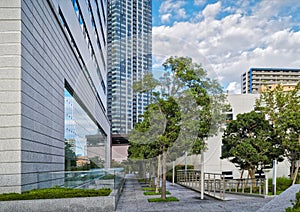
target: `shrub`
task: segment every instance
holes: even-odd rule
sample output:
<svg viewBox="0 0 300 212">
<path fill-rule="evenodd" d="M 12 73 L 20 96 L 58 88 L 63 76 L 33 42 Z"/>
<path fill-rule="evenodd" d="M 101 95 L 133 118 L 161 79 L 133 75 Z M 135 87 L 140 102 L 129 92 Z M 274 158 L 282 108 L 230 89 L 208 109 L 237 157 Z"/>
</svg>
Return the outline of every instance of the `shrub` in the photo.
<svg viewBox="0 0 300 212">
<path fill-rule="evenodd" d="M 0 201 L 21 200 L 43 199 L 67 198 L 82 197 L 108 196 L 111 192 L 111 189 L 107 188 L 103 188 L 98 190 L 76 189 L 72 188 L 65 188 L 56 187 L 52 188 L 49 188 L 34 190 L 23 192 L 22 194 L 16 193 L 1 194 L 0 197 Z"/>
<path fill-rule="evenodd" d="M 115 175 L 111 174 L 107 175 L 106 175 L 100 178 L 100 179 L 104 180 L 113 179 L 115 178 Z"/>
<path fill-rule="evenodd" d="M 277 192 L 275 193 L 279 194 L 285 190 L 292 185 L 292 179 L 283 177 L 280 177 L 276 179 L 276 190 Z M 268 182 L 268 190 L 271 191 L 272 191 L 272 179 L 269 179 Z"/>
</svg>

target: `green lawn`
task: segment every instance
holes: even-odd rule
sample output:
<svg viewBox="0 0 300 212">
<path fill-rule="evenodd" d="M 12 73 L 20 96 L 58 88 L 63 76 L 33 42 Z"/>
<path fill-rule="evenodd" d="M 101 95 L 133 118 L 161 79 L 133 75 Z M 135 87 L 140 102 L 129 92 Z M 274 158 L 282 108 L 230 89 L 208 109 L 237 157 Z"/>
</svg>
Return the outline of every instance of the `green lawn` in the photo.
<svg viewBox="0 0 300 212">
<path fill-rule="evenodd" d="M 161 192 L 157 193 L 154 191 L 146 191 L 145 190 L 144 195 L 161 195 Z M 167 195 L 172 194 L 168 191 L 166 191 L 166 193 Z"/>
<path fill-rule="evenodd" d="M 141 189 L 144 191 L 154 191 L 157 189 L 154 187 L 145 187 Z M 159 189 L 160 192 L 161 188 L 161 186 Z"/>
</svg>

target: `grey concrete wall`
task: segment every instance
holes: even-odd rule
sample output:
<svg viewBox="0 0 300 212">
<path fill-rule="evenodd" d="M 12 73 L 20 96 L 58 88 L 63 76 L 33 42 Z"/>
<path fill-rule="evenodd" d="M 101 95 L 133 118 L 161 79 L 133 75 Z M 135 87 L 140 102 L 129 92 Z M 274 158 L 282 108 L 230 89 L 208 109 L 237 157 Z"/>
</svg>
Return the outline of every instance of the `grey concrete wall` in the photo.
<svg viewBox="0 0 300 212">
<path fill-rule="evenodd" d="M 100 212 L 103 211 L 107 212 L 111 211 L 115 211 L 116 205 L 116 196 L 111 195 L 107 197 L 95 197 L 77 198 L 55 199 L 28 200 L 16 201 L 0 201 L 0 207 L 2 212 L 9 212 L 13 211 L 24 212 L 32 211 L 36 212 L 45 211 L 49 212 L 52 211 L 54 212 L 59 211 L 96 211 Z"/>
<path fill-rule="evenodd" d="M 0 45 L 0 62 L 0 176 L 0 193 L 7 192 L 21 192 L 26 190 L 52 186 L 63 182 L 61 174 L 52 174 L 64 170 L 64 94 L 65 80 L 69 83 L 80 100 L 93 118 L 110 137 L 109 124 L 106 116 L 88 79 L 86 74 L 79 63 L 56 15 L 57 11 L 53 10 L 47 0 L 0 0 Z M 77 18 L 74 11 L 74 16 L 69 19 Z M 80 46 L 81 50 L 88 47 Z M 68 1 L 72 10 L 71 1 Z"/>
<path fill-rule="evenodd" d="M 12 190 L 20 193 L 21 174 L 21 132 L 20 128 L 21 124 L 21 47 L 20 43 L 21 39 L 21 0 L 1 0 L 0 3 L 0 186 L 0 193 Z"/>
</svg>

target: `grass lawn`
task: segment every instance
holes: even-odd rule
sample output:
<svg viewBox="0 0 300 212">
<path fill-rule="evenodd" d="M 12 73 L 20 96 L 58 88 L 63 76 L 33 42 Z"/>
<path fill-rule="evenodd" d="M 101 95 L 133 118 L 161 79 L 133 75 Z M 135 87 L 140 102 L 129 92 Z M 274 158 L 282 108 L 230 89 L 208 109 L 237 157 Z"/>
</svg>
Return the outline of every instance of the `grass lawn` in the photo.
<svg viewBox="0 0 300 212">
<path fill-rule="evenodd" d="M 144 195 L 161 195 L 161 192 L 157 193 L 154 191 L 146 191 L 145 190 Z M 167 195 L 172 194 L 168 191 L 166 191 L 166 193 Z"/>
<path fill-rule="evenodd" d="M 154 191 L 157 189 L 154 187 L 145 187 L 141 189 L 144 191 Z M 160 192 L 161 188 L 161 186 L 159 189 Z"/>
<path fill-rule="evenodd" d="M 166 202 L 179 201 L 176 197 L 166 197 L 166 199 L 164 200 L 160 198 L 152 198 L 148 199 L 148 202 Z"/>
<path fill-rule="evenodd" d="M 97 190 L 78 189 L 70 188 L 65 188 L 56 187 L 52 188 L 49 188 L 34 190 L 23 192 L 22 194 L 16 193 L 14 193 L 0 194 L 0 201 L 21 200 L 43 199 L 67 198 L 82 197 L 108 196 L 111 192 L 112 190 L 108 188 L 105 188 Z"/>
<path fill-rule="evenodd" d="M 141 178 L 137 179 L 139 183 L 147 183 L 148 182 L 147 179 L 146 179 Z"/>
</svg>

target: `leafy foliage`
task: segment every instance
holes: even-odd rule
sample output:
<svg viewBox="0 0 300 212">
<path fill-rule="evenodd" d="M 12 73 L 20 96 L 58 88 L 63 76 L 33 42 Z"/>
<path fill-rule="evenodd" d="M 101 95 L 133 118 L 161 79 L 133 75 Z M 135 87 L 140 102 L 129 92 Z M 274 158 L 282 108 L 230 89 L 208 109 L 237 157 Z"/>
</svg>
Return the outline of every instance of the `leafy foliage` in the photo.
<svg viewBox="0 0 300 212">
<path fill-rule="evenodd" d="M 276 179 L 276 193 L 277 195 L 281 193 L 291 186 L 292 184 L 292 179 L 284 177 L 279 177 L 277 178 Z M 272 179 L 268 179 L 268 190 L 271 191 L 272 191 Z"/>
<path fill-rule="evenodd" d="M 281 146 L 285 151 L 285 156 L 288 157 L 292 164 L 295 164 L 295 161 L 300 159 L 300 100 L 299 96 L 300 92 L 300 80 L 294 90 L 288 91 L 284 91 L 282 86 L 278 85 L 274 90 L 269 89 L 262 93 L 259 100 L 256 103 L 256 110 L 260 111 L 269 121 L 272 126 L 273 126 L 275 135 L 279 141 L 277 146 Z M 292 166 L 293 171 L 294 166 Z"/>
<path fill-rule="evenodd" d="M 146 75 L 142 81 L 136 83 L 136 92 L 147 92 L 151 91 L 152 103 L 147 107 L 146 111 L 142 117 L 142 122 L 136 124 L 129 136 L 130 147 L 128 151 L 130 159 L 148 159 L 162 155 L 163 178 L 162 191 L 162 198 L 165 198 L 166 162 L 167 159 L 172 160 L 181 156 L 186 151 L 193 153 L 200 154 L 205 145 L 204 140 L 210 135 L 216 133 L 220 124 L 223 123 L 222 117 L 222 112 L 225 107 L 221 86 L 214 80 L 210 80 L 207 76 L 206 72 L 199 64 L 193 63 L 192 58 L 182 57 L 170 57 L 163 63 L 164 73 L 162 77 L 158 80 L 153 79 L 152 75 Z"/>
<path fill-rule="evenodd" d="M 252 178 L 254 178 L 255 171 L 259 165 L 267 165 L 271 164 L 274 157 L 278 158 L 283 153 L 276 147 L 276 138 L 272 137 L 273 133 L 273 129 L 269 122 L 265 120 L 263 115 L 254 111 L 238 115 L 236 120 L 229 122 L 225 131 L 224 132 L 222 141 L 223 143 L 222 150 L 222 154 L 221 158 L 229 158 L 236 166 L 242 168 L 240 169 L 248 170 Z"/>
</svg>

